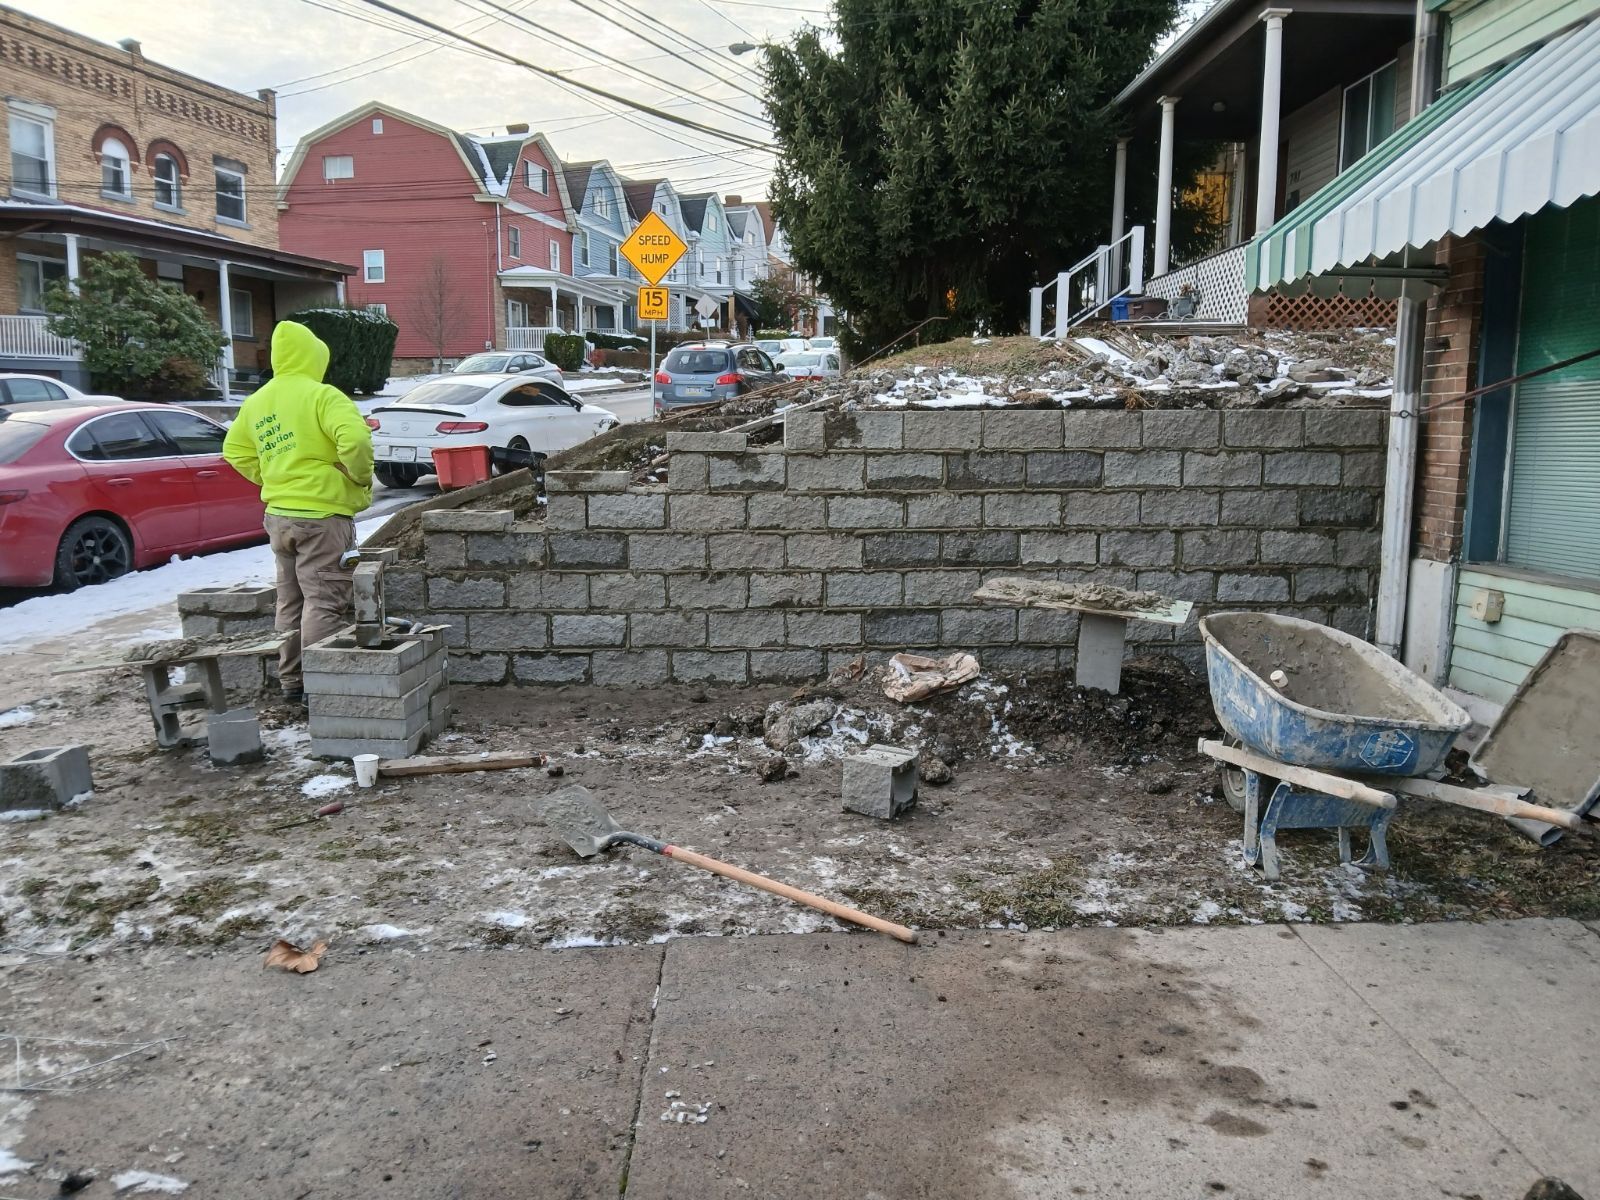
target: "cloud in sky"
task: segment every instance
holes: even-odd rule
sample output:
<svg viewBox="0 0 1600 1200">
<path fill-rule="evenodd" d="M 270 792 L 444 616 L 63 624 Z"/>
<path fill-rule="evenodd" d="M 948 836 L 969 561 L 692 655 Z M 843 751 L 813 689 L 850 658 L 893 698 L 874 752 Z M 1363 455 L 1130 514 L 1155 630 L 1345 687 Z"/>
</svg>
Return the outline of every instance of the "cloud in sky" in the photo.
<svg viewBox="0 0 1600 1200">
<path fill-rule="evenodd" d="M 358 0 L 110 0 L 6 0 L 17 9 L 109 43 L 136 37 L 149 59 L 240 91 L 277 89 L 280 164 L 304 133 L 369 100 L 379 100 L 458 129 L 485 134 L 521 120 L 546 133 L 567 160 L 608 158 L 627 173 L 670 176 L 681 189 L 764 195 L 771 156 L 633 113 L 618 116 L 612 104 L 570 94 L 551 81 L 457 43 Z M 761 113 L 757 55 L 735 58 L 726 50 L 730 42 L 784 40 L 808 22 L 823 23 L 825 0 L 553 0 L 389 0 L 452 31 L 599 87 L 764 143 L 769 135 Z M 607 56 L 634 68 L 635 74 L 600 57 Z M 680 37 L 675 42 L 650 17 Z"/>
</svg>

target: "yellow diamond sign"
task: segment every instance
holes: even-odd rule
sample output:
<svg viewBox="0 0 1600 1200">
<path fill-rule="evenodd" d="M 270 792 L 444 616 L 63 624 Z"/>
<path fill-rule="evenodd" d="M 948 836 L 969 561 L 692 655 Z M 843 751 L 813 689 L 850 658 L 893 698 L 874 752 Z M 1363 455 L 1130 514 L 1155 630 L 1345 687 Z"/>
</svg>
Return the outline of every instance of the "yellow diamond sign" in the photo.
<svg viewBox="0 0 1600 1200">
<path fill-rule="evenodd" d="M 640 273 L 649 284 L 656 285 L 667 274 L 688 249 L 687 245 L 661 218 L 656 212 L 651 211 L 620 245 L 621 253 Z"/>
</svg>

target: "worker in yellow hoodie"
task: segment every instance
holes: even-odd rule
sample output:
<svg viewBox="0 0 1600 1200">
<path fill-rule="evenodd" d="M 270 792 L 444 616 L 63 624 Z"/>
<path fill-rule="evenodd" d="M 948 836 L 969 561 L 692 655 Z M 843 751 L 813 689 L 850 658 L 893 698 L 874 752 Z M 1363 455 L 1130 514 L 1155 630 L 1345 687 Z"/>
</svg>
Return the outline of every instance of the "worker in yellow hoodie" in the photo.
<svg viewBox="0 0 1600 1200">
<path fill-rule="evenodd" d="M 329 348 L 305 325 L 283 320 L 272 334 L 272 379 L 245 400 L 225 439 L 223 457 L 248 480 L 259 485 L 266 512 L 264 523 L 277 564 L 277 630 L 290 634 L 280 651 L 279 678 L 286 701 L 304 704 L 301 647 L 329 636 L 347 623 L 352 594 L 351 573 L 340 564 L 344 554 L 355 547 L 354 514 L 370 505 L 373 463 L 372 433 L 351 398 L 322 381 L 329 359 Z"/>
</svg>

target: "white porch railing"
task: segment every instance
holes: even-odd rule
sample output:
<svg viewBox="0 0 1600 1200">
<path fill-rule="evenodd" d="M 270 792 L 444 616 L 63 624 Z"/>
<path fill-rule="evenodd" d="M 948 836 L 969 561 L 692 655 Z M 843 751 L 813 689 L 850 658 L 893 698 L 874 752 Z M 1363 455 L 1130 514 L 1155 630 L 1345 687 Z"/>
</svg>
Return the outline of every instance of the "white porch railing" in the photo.
<svg viewBox="0 0 1600 1200">
<path fill-rule="evenodd" d="M 1045 292 L 1053 285 L 1043 284 L 1030 289 L 1030 335 L 1036 338 L 1067 336 L 1071 329 L 1093 315 L 1115 299 L 1144 291 L 1144 226 L 1135 226 L 1116 242 L 1102 246 L 1057 276 L 1054 285 L 1055 292 L 1054 333 L 1048 336 L 1044 331 Z"/>
<path fill-rule="evenodd" d="M 48 330 L 46 316 L 6 315 L 0 317 L 0 356 L 53 359 L 75 360 L 81 357 L 80 347 L 73 340 L 57 336 Z"/>
<path fill-rule="evenodd" d="M 1147 286 L 1147 294 L 1174 301 L 1184 294 L 1185 287 L 1197 301 L 1197 308 L 1192 319 L 1243 325 L 1247 323 L 1249 294 L 1244 277 L 1247 243 L 1240 243 L 1195 262 L 1151 279 Z"/>
<path fill-rule="evenodd" d="M 503 349 L 509 351 L 526 351 L 543 352 L 545 338 L 551 334 L 559 334 L 567 332 L 558 326 L 532 326 L 528 327 L 506 327 Z"/>
</svg>

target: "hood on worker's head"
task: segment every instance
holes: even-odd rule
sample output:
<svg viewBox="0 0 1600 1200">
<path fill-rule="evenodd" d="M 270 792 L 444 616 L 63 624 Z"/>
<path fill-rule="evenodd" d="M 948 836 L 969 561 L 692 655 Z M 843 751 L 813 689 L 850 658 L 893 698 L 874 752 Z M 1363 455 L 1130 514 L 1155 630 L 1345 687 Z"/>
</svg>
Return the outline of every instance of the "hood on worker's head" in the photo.
<svg viewBox="0 0 1600 1200">
<path fill-rule="evenodd" d="M 274 376 L 292 375 L 308 377 L 319 383 L 323 381 L 330 356 L 329 347 L 307 327 L 292 321 L 283 321 L 278 323 L 273 332 L 271 360 Z"/>
</svg>

